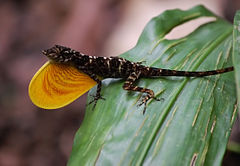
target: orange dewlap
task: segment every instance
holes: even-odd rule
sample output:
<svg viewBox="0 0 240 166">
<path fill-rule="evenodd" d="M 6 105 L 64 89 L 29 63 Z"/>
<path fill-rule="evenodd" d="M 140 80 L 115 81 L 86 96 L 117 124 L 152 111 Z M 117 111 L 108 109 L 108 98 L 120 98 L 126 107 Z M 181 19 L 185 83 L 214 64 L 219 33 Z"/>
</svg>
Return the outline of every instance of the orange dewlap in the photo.
<svg viewBox="0 0 240 166">
<path fill-rule="evenodd" d="M 96 82 L 87 75 L 81 72 L 72 66 L 47 62 L 42 66 L 34 76 L 31 81 L 29 87 L 29 94 L 30 98 L 35 105 L 41 108 L 48 109 L 56 109 L 65 106 L 69 104 L 85 93 L 90 89 L 97 84 Z"/>
</svg>

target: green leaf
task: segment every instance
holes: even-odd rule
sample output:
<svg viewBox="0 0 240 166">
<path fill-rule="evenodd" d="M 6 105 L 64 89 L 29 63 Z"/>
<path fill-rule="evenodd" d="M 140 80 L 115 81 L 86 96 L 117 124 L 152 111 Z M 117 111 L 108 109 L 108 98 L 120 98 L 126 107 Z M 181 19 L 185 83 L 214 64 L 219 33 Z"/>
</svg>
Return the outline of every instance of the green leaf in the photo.
<svg viewBox="0 0 240 166">
<path fill-rule="evenodd" d="M 103 86 L 102 95 L 107 99 L 98 101 L 96 108 L 92 112 L 92 106 L 88 106 L 84 120 L 74 139 L 73 149 L 68 164 L 69 166 L 90 165 L 180 165 L 220 165 L 222 158 L 224 154 L 233 123 L 236 115 L 236 98 L 234 76 L 233 71 L 225 74 L 200 78 L 169 77 L 151 78 L 142 78 L 137 83 L 138 86 L 145 87 L 152 89 L 161 101 L 152 101 L 148 104 L 147 111 L 144 115 L 142 113 L 143 107 L 137 107 L 138 100 L 142 95 L 139 93 L 128 92 L 122 89 L 124 80 L 120 79 L 107 79 L 103 81 Z M 189 10 L 183 11 L 178 9 L 166 11 L 153 19 L 148 23 L 140 37 L 136 46 L 132 49 L 120 56 L 129 60 L 137 62 L 145 61 L 144 65 L 170 69 L 197 71 L 203 71 L 232 66 L 231 56 L 232 52 L 232 33 L 233 25 L 216 16 L 202 6 L 197 6 Z M 217 20 L 201 26 L 189 35 L 183 38 L 175 40 L 168 40 L 164 38 L 173 28 L 183 23 L 204 16 L 213 17 Z M 95 94 L 96 88 L 93 88 L 89 94 Z"/>
<path fill-rule="evenodd" d="M 236 14 L 234 20 L 233 38 L 233 64 L 235 72 L 235 77 L 237 90 L 238 102 L 239 104 L 240 94 L 240 75 L 236 73 L 240 73 L 240 9 Z"/>
</svg>

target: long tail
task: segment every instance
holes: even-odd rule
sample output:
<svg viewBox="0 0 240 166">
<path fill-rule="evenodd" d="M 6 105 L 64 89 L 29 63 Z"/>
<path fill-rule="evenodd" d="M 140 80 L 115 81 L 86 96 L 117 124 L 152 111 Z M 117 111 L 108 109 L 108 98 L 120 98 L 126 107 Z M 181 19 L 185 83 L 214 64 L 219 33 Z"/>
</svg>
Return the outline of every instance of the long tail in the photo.
<svg viewBox="0 0 240 166">
<path fill-rule="evenodd" d="M 207 76 L 220 74 L 232 71 L 234 70 L 234 67 L 229 67 L 227 68 L 220 69 L 218 70 L 202 71 L 190 72 L 192 71 L 182 71 L 172 70 L 156 68 L 150 68 L 149 73 L 149 75 L 154 76 L 176 76 L 193 77 L 202 77 Z"/>
</svg>

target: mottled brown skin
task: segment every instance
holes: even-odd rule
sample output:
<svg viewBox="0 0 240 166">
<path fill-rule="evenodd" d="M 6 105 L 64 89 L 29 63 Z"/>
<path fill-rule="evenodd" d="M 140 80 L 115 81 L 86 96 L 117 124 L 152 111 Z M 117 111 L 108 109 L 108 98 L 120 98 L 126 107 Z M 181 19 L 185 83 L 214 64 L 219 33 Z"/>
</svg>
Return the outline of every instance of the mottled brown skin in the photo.
<svg viewBox="0 0 240 166">
<path fill-rule="evenodd" d="M 232 71 L 235 69 L 232 67 L 222 69 L 209 71 L 201 71 L 197 72 L 181 71 L 172 70 L 157 68 L 144 66 L 139 63 L 129 61 L 123 58 L 117 57 L 101 57 L 89 56 L 78 52 L 66 47 L 58 45 L 56 45 L 48 50 L 44 50 L 43 53 L 45 55 L 52 61 L 56 63 L 62 63 L 72 65 L 81 71 L 85 73 L 91 77 L 91 78 L 97 82 L 97 90 L 96 94 L 90 104 L 94 102 L 94 108 L 98 99 L 105 99 L 100 96 L 101 88 L 101 80 L 99 80 L 98 76 L 105 78 L 122 78 L 126 80 L 122 88 L 129 91 L 135 91 L 143 93 L 146 93 L 146 97 L 145 95 L 138 106 L 144 104 L 144 108 L 143 113 L 145 113 L 146 107 L 147 102 L 151 99 L 160 100 L 155 97 L 154 92 L 150 89 L 139 87 L 133 85 L 137 79 L 142 78 L 156 77 L 165 76 L 172 76 L 195 77 L 201 77 L 219 74 Z"/>
</svg>

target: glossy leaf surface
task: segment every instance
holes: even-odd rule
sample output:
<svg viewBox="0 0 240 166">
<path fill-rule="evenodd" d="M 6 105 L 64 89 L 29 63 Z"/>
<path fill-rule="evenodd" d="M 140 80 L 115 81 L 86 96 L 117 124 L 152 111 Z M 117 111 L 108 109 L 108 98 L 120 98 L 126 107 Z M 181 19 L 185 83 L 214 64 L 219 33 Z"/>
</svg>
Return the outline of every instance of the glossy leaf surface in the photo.
<svg viewBox="0 0 240 166">
<path fill-rule="evenodd" d="M 240 11 L 237 11 L 236 15 L 235 16 L 234 21 L 233 38 L 233 63 L 235 71 L 235 77 L 237 90 L 238 102 L 239 104 L 240 100 L 239 101 L 240 97 L 240 73 L 239 75 L 240 71 Z"/>
<path fill-rule="evenodd" d="M 169 77 L 165 77 L 146 79 L 140 79 L 137 83 L 138 86 L 146 87 L 152 89 L 158 97 L 164 99 L 161 101 L 151 101 L 148 105 L 145 115 L 142 114 L 143 107 L 136 106 L 141 94 L 126 91 L 121 88 L 124 81 L 120 79 L 116 80 L 110 79 L 104 80 L 102 94 L 107 99 L 98 101 L 96 108 L 92 112 L 92 107 L 88 106 L 84 120 L 80 128 L 76 134 L 70 159 L 68 163 L 69 166 L 90 165 L 102 165 L 106 166 L 111 165 L 167 165 L 220 165 L 236 114 L 236 100 L 234 73 L 230 72 L 225 74 L 200 78 Z M 169 69 L 195 71 L 203 71 L 232 66 L 232 35 L 233 25 L 216 16 L 202 6 L 197 6 L 186 11 L 178 10 L 179 9 L 167 11 L 152 19 L 146 26 L 135 47 L 120 56 L 129 60 L 137 62 L 143 62 L 145 65 Z M 213 17 L 217 20 L 203 25 L 187 36 L 176 40 L 168 40 L 164 38 L 173 28 L 186 22 L 204 16 Z M 96 88 L 93 88 L 89 94 L 95 94 Z"/>
</svg>

